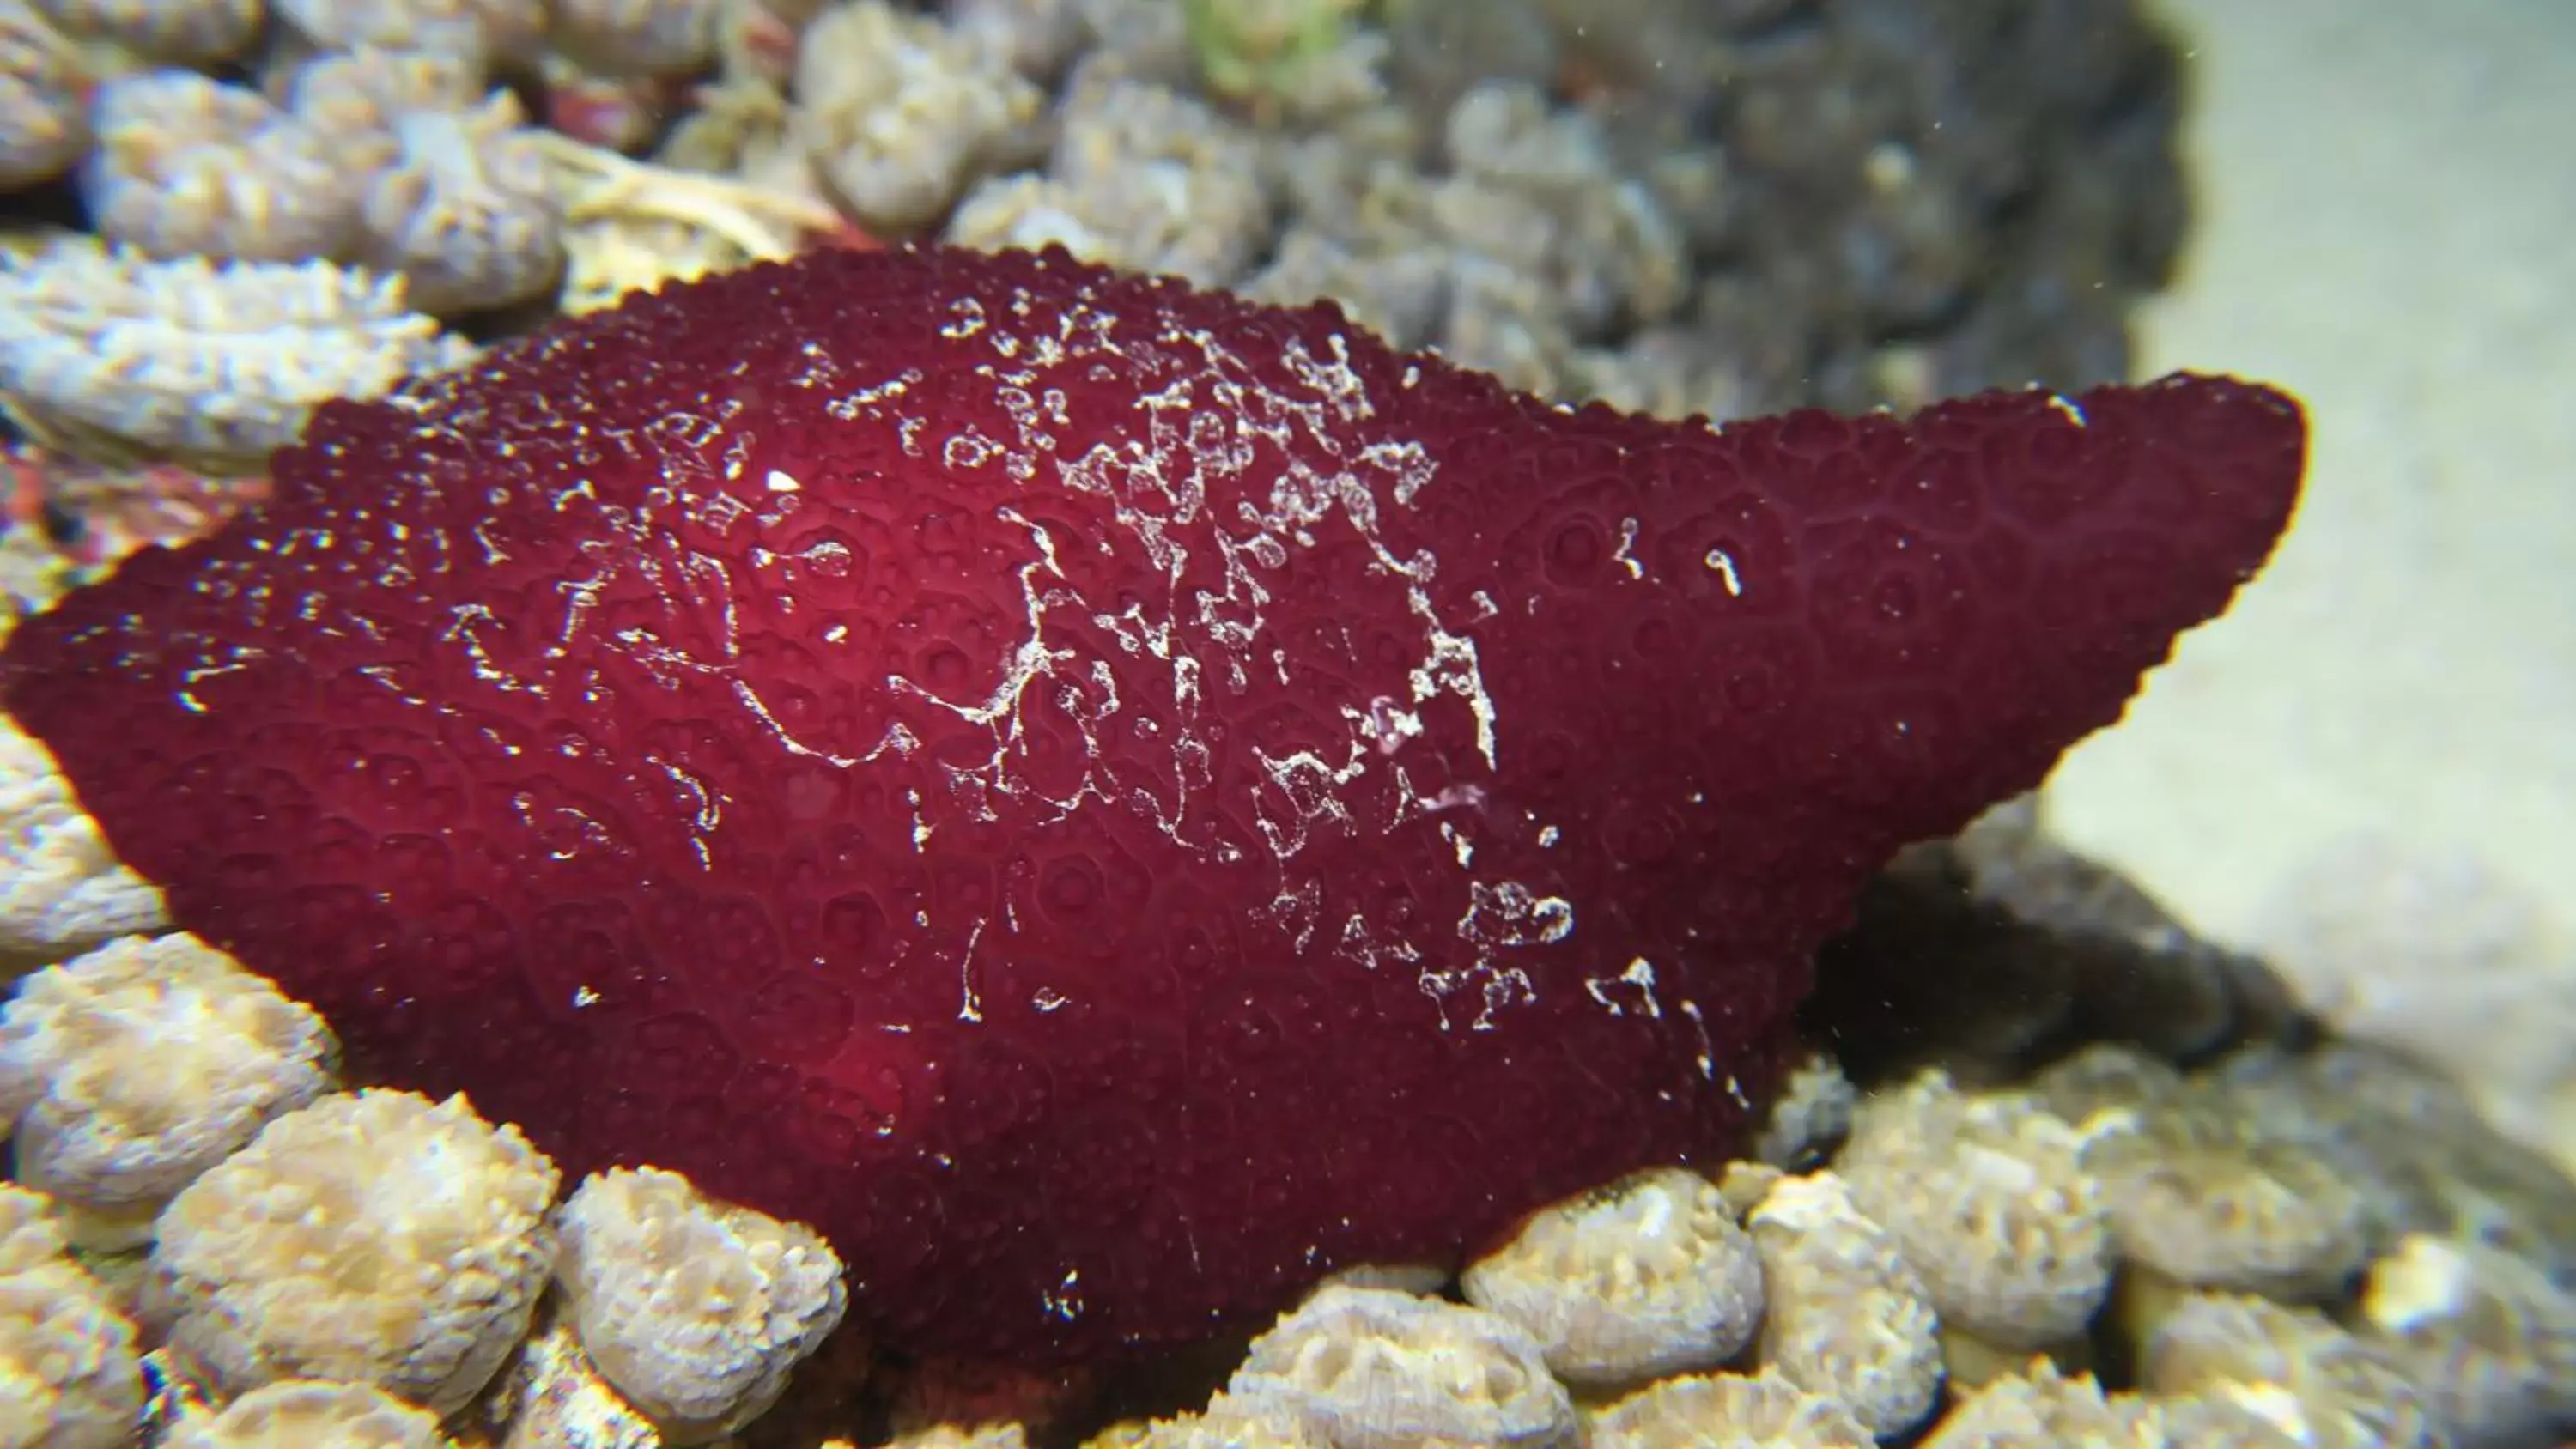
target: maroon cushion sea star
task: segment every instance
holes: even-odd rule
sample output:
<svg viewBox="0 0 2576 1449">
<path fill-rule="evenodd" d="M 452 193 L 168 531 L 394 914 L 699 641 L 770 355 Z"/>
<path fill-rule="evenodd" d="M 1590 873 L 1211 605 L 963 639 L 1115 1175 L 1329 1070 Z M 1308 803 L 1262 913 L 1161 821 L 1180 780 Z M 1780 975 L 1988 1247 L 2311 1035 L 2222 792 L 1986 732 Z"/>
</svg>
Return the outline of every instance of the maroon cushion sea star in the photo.
<svg viewBox="0 0 2576 1449">
<path fill-rule="evenodd" d="M 833 253 L 677 288 L 555 329 L 391 403 L 331 406 L 274 466 L 274 501 L 198 544 L 148 553 L 19 631 L 5 653 L 5 698 L 176 918 L 326 1010 L 364 1072 L 433 1090 L 462 1088 L 582 1171 L 616 1159 L 683 1169 L 714 1192 L 821 1225 L 850 1261 L 858 1319 L 928 1353 L 1090 1358 L 1242 1322 L 1335 1264 L 1453 1256 L 1534 1206 L 1652 1161 L 1721 1158 L 1774 1070 L 1814 950 L 1890 852 L 2031 784 L 2262 561 L 2293 505 L 2305 441 L 2296 407 L 2261 387 L 2193 376 L 2069 397 L 1988 395 L 1901 420 L 1806 413 L 1723 428 L 1551 407 L 1429 357 L 1395 354 L 1327 308 L 1285 311 L 1040 256 Z"/>
</svg>

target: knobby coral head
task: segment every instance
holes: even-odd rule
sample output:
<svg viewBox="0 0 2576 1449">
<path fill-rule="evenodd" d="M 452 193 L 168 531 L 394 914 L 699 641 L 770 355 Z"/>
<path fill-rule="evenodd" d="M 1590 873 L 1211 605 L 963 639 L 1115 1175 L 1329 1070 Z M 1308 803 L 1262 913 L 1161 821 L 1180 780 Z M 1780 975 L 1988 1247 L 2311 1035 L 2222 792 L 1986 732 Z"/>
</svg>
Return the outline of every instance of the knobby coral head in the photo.
<svg viewBox="0 0 2576 1449">
<path fill-rule="evenodd" d="M 131 865 L 165 887 L 174 918 L 324 1010 L 363 1070 L 516 1120 L 572 1170 L 647 1162 L 828 1233 L 852 1267 L 854 1317 L 925 1353 L 1086 1359 L 1258 1316 L 1335 1264 L 1451 1258 L 1536 1206 L 1648 1163 L 1722 1156 L 1775 1071 L 1814 950 L 1888 853 L 2030 785 L 2260 564 L 2293 506 L 2304 449 L 2295 405 L 2265 388 L 2198 376 L 2080 395 L 1990 395 L 1899 419 L 1804 413 L 1721 428 L 1551 407 L 1428 356 L 1396 354 L 1327 307 L 1285 311 L 1036 254 L 823 253 L 674 289 L 565 325 L 383 404 L 333 406 L 275 466 L 275 500 L 201 543 L 144 555 L 15 634 L 0 685 Z"/>
</svg>

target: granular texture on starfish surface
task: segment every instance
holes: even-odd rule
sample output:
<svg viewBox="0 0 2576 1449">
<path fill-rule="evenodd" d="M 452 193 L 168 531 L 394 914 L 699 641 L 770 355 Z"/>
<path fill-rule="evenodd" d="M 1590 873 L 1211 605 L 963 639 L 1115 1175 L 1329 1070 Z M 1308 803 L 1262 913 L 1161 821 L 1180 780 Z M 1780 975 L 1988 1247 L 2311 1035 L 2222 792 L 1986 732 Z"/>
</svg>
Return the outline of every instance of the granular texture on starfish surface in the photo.
<svg viewBox="0 0 2576 1449">
<path fill-rule="evenodd" d="M 2297 407 L 2269 389 L 2201 376 L 2077 396 L 1991 394 L 1902 419 L 1803 413 L 1720 428 L 1550 406 L 1428 356 L 1393 352 L 1326 306 L 1288 311 L 1039 255 L 916 249 L 751 268 L 574 320 L 382 403 L 326 406 L 258 512 L 183 550 L 145 553 L 13 636 L 0 692 L 175 920 L 323 1010 L 362 1074 L 473 1100 L 578 1171 L 644 1162 L 826 1234 L 849 1268 L 852 1320 L 933 1356 L 1091 1358 L 1256 1320 L 1336 1265 L 1459 1260 L 1539 1206 L 1658 1162 L 1722 1162 L 1796 1048 L 1786 1025 L 1817 946 L 1890 853 L 2029 786 L 2261 563 L 2294 503 L 2305 443 Z"/>
</svg>

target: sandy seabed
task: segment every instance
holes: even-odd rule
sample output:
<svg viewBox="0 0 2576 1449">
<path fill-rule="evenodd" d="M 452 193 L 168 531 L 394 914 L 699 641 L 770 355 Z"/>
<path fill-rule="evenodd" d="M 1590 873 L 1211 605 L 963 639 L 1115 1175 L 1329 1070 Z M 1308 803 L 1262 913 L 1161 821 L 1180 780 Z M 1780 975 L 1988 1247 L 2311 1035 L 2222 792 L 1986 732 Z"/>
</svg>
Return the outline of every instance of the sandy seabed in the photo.
<svg viewBox="0 0 2576 1449">
<path fill-rule="evenodd" d="M 2143 366 L 2234 370 L 2287 385 L 2310 404 L 2315 443 L 2308 495 L 2289 540 L 2229 618 L 2191 638 L 2122 725 L 2078 750 L 2051 783 L 2052 817 L 2074 845 L 2126 867 L 2205 932 L 2270 950 L 2332 1018 L 2461 1067 L 2502 1122 L 2576 1165 L 2576 241 L 2576 5 L 2522 0 L 2162 0 L 2194 49 L 2189 139 L 2201 217 L 2181 285 L 2143 318 Z"/>
</svg>

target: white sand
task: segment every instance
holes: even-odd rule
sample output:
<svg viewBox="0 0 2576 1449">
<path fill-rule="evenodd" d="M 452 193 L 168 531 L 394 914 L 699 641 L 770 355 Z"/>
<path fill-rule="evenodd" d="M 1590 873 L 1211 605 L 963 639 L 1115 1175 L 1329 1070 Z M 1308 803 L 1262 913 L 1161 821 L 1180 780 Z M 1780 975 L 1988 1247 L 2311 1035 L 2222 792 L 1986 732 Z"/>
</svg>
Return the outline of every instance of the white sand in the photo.
<svg viewBox="0 0 2576 1449">
<path fill-rule="evenodd" d="M 2232 370 L 2288 385 L 2308 402 L 2315 440 L 2308 495 L 2289 541 L 2230 617 L 2194 636 L 2119 727 L 2077 751 L 2051 786 L 2055 821 L 2079 846 L 2117 860 L 2208 932 L 2283 948 L 2321 1001 L 2455 1058 L 2486 1059 L 2495 1087 L 2526 1109 L 2576 1079 L 2576 597 L 2576 4 L 2479 0 L 2167 0 L 2166 9 L 2197 47 L 2191 155 L 2203 208 L 2184 284 L 2147 318 L 2144 365 Z M 2414 937 L 2404 951 L 2355 945 L 2285 921 L 2296 909 L 2371 920 L 2376 937 Z M 2487 957 L 2484 989 L 2444 953 Z M 2320 868 L 2362 849 L 2370 866 Z"/>
</svg>

